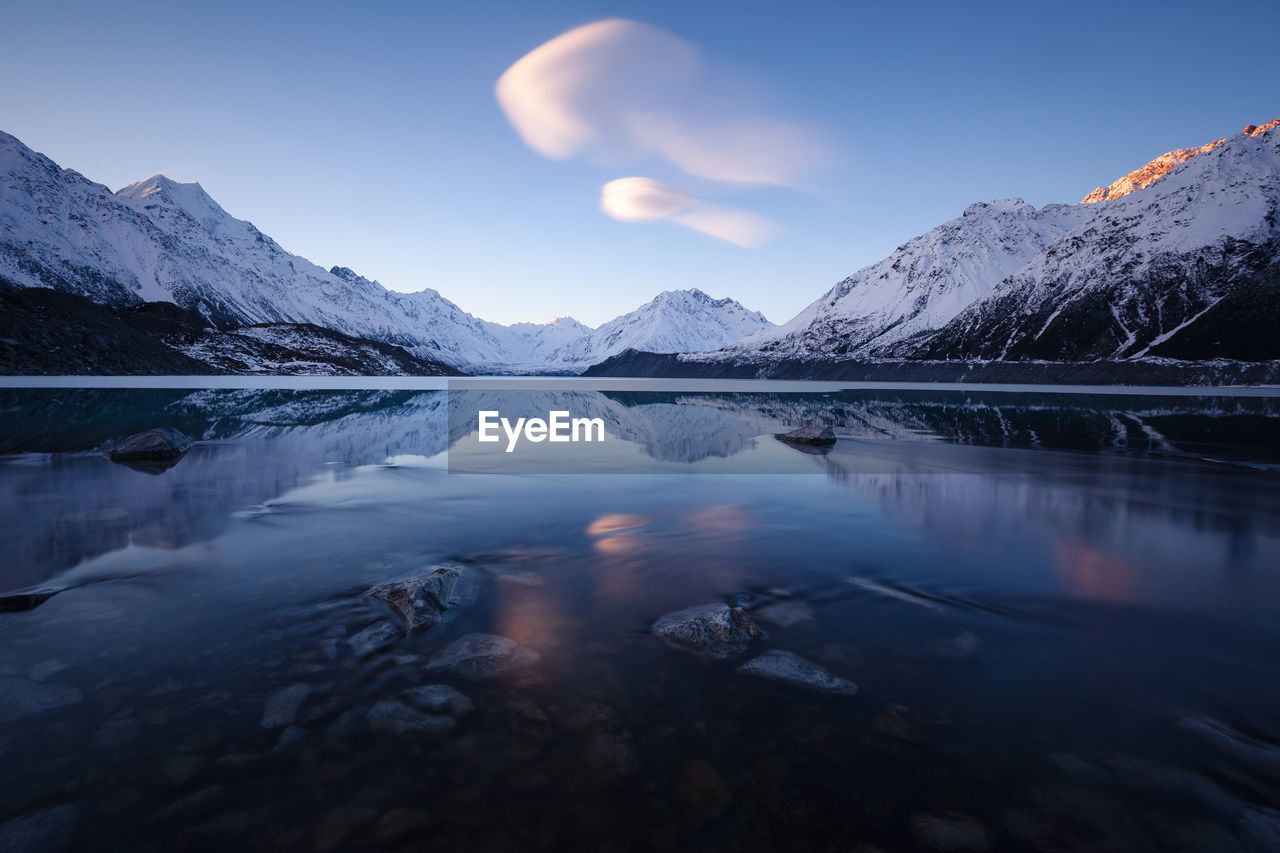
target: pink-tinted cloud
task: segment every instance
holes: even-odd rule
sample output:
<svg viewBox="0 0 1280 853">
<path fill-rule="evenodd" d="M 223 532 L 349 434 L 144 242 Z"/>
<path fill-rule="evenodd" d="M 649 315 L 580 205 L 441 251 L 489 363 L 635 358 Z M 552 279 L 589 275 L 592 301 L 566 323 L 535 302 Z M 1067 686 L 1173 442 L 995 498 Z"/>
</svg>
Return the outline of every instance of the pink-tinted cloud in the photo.
<svg viewBox="0 0 1280 853">
<path fill-rule="evenodd" d="M 700 201 L 686 189 L 643 177 L 628 177 L 611 181 L 603 186 L 599 207 L 609 216 L 620 221 L 638 223 L 665 220 L 747 248 L 755 248 L 770 239 L 779 229 L 770 220 L 749 211 Z"/>
<path fill-rule="evenodd" d="M 630 20 L 606 20 L 576 28 L 541 45 L 512 65 L 496 83 L 496 96 L 509 121 L 529 147 L 549 158 L 562 159 L 585 154 L 610 163 L 657 156 L 693 177 L 734 183 L 806 188 L 814 175 L 832 163 L 831 150 L 819 132 L 801 123 L 772 114 L 741 76 L 710 64 L 695 45 L 664 30 Z"/>
</svg>

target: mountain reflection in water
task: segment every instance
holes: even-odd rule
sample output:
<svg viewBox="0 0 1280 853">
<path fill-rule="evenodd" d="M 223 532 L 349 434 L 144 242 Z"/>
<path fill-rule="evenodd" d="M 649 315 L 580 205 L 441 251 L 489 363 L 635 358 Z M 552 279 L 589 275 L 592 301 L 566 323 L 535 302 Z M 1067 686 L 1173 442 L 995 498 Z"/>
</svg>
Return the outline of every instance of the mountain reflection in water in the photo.
<svg viewBox="0 0 1280 853">
<path fill-rule="evenodd" d="M 1122 850 L 1248 849 L 1275 819 L 1280 728 L 1280 398 L 907 390 L 710 392 L 593 390 L 549 385 L 531 390 L 399 391 L 11 389 L 0 391 L 0 499 L 5 549 L 0 591 L 36 587 L 66 590 L 25 612 L 0 612 L 0 676 L 11 699 L 0 698 L 0 822 L 70 805 L 78 846 L 105 848 L 398 849 L 397 820 L 428 827 L 438 849 L 733 849 L 930 848 L 930 832 L 980 833 L 991 849 L 1079 849 L 1104 839 Z M 480 578 L 476 600 L 448 621 L 365 656 L 352 637 L 370 623 L 367 587 L 452 559 Z M 501 472 L 508 458 L 481 448 L 459 409 L 601 417 L 610 440 L 597 449 L 570 448 L 546 466 L 494 475 L 458 474 L 460 460 Z M 710 602 L 741 603 L 768 632 L 730 663 L 701 663 L 664 646 L 647 630 L 662 614 Z M 477 709 L 445 737 L 397 738 L 364 721 L 400 690 L 438 680 L 464 690 Z M 476 684 L 424 672 L 423 661 L 473 631 L 499 635 L 539 654 L 530 673 Z M 859 685 L 854 698 L 821 696 L 745 678 L 733 668 L 767 648 L 794 652 Z M 153 474 L 114 464 L 99 452 L 110 440 L 160 425 L 178 428 L 198 442 L 175 466 Z M 260 721 L 276 692 L 295 686 L 301 705 L 286 735 Z M 814 424 L 831 427 L 839 439 L 830 449 L 789 446 L 774 435 Z"/>
</svg>

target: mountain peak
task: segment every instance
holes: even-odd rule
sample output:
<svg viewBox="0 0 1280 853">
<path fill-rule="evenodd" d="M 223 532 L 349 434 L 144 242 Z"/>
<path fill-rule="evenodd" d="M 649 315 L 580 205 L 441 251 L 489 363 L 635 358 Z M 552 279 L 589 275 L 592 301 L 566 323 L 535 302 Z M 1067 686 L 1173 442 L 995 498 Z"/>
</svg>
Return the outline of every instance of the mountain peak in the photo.
<svg viewBox="0 0 1280 853">
<path fill-rule="evenodd" d="M 119 198 L 142 203 L 144 207 L 151 208 L 156 205 L 181 212 L 192 219 L 208 232 L 225 237 L 258 239 L 258 232 L 250 223 L 237 219 L 229 214 L 207 193 L 199 182 L 178 182 L 159 172 L 148 178 L 134 183 L 120 189 L 114 194 Z"/>
<path fill-rule="evenodd" d="M 1176 167 L 1197 156 L 1210 152 L 1227 141 L 1225 137 L 1197 147 L 1172 150 L 1161 155 L 1138 169 L 1123 176 L 1106 187 L 1098 187 L 1083 198 L 1081 203 L 1089 204 L 1118 198 L 1143 189 L 1162 178 Z M 1262 126 L 1248 125 L 1241 131 L 1245 136 L 1256 137 L 1280 126 L 1280 119 L 1274 119 Z"/>
</svg>

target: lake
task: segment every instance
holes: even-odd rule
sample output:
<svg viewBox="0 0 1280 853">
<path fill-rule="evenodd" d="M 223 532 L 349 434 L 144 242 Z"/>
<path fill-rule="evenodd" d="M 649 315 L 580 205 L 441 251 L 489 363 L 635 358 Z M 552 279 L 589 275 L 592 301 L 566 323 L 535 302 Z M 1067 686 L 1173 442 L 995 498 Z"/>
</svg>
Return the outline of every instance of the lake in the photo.
<svg viewBox="0 0 1280 853">
<path fill-rule="evenodd" d="M 0 393 L 0 501 L 4 546 L 0 606 L 0 850 L 825 850 L 1252 851 L 1280 847 L 1280 392 L 1272 390 L 1066 388 L 552 380 L 197 380 L 10 380 Z M 529 444 L 513 453 L 478 443 L 473 420 L 480 409 L 521 414 L 562 410 L 602 420 L 607 440 L 597 444 Z M 124 435 L 173 426 L 197 441 L 175 464 L 118 465 L 102 453 Z M 830 426 L 834 445 L 799 445 L 775 437 L 799 426 Z"/>
</svg>

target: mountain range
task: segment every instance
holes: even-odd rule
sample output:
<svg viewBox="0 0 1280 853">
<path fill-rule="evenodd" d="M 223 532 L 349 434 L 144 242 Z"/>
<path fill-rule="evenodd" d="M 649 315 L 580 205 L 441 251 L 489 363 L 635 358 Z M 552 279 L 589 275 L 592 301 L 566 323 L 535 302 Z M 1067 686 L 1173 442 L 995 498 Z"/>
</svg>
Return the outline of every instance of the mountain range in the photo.
<svg viewBox="0 0 1280 853">
<path fill-rule="evenodd" d="M 1248 363 L 1250 377 L 1273 370 L 1280 359 L 1280 132 L 1278 120 L 1199 147 L 1173 150 L 1074 204 L 1051 204 L 1038 209 L 1017 198 L 980 203 L 843 280 L 781 327 L 730 299 L 713 299 L 700 290 L 670 291 L 594 330 L 568 317 L 545 324 L 500 325 L 472 316 L 434 290 L 399 294 L 342 266 L 326 270 L 286 251 L 250 223 L 228 215 L 197 183 L 178 183 L 159 174 L 114 193 L 0 133 L 0 280 L 8 289 L 47 288 L 84 299 L 136 325 L 136 312 L 149 303 L 172 303 L 184 312 L 184 324 L 161 334 L 163 344 L 215 371 L 278 372 L 348 371 L 571 373 L 621 375 L 850 376 L 850 367 L 921 371 L 927 365 L 1018 366 L 1071 363 L 1125 371 L 1175 363 Z M 333 369 L 334 352 L 360 346 L 364 355 Z M 287 354 L 305 341 L 311 356 Z M 20 343 L 6 337 L 0 356 Z"/>
<path fill-rule="evenodd" d="M 44 287 L 85 297 L 97 304 L 119 309 L 151 302 L 171 302 L 221 331 L 253 326 L 309 324 L 356 338 L 399 346 L 415 357 L 470 371 L 572 372 L 629 348 L 663 352 L 715 348 L 772 327 L 768 320 L 731 299 L 714 299 L 699 290 L 663 292 L 646 304 L 595 329 L 567 317 L 545 324 L 500 325 L 471 315 L 433 289 L 399 294 L 342 266 L 326 270 L 286 250 L 250 223 L 227 214 L 198 183 L 180 183 L 158 174 L 113 192 L 31 150 L 11 135 L 0 133 L 0 278 L 11 288 Z"/>
<path fill-rule="evenodd" d="M 904 376 L 902 367 L 957 362 L 983 366 L 986 377 L 1015 375 L 988 366 L 1042 363 L 1107 365 L 1113 375 L 1151 375 L 1145 368 L 1174 361 L 1268 363 L 1280 357 L 1280 119 L 1199 148 L 1170 152 L 1074 205 L 1053 204 L 1037 209 L 1018 198 L 972 205 L 958 217 L 899 247 L 887 258 L 838 283 L 789 322 L 711 353 L 686 353 L 655 359 L 652 354 L 626 353 L 592 369 L 593 374 L 806 376 L 833 375 L 833 365 L 892 365 L 893 375 Z M 954 379 L 955 369 L 940 374 Z"/>
</svg>

